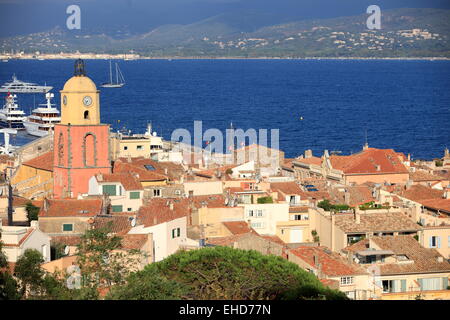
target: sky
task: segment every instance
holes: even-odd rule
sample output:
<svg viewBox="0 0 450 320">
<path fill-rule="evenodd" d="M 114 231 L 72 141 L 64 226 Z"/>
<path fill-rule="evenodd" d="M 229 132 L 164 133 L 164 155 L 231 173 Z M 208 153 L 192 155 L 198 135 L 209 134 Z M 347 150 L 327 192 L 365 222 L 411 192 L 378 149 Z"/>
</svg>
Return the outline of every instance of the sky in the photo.
<svg viewBox="0 0 450 320">
<path fill-rule="evenodd" d="M 261 13 L 270 18 L 271 22 L 279 23 L 304 19 L 327 18 L 363 14 L 368 6 L 374 4 L 379 5 L 381 9 L 406 8 L 443 8 L 450 9 L 450 0 L 445 0 L 0 0 L 0 37 L 12 36 L 50 30 L 56 26 L 65 26 L 67 17 L 66 8 L 72 4 L 78 4 L 81 9 L 82 28 L 86 30 L 113 30 L 119 28 L 125 28 L 134 33 L 144 33 L 164 24 L 186 24 L 193 23 L 212 16 L 222 14 L 238 15 L 247 11 Z"/>
</svg>

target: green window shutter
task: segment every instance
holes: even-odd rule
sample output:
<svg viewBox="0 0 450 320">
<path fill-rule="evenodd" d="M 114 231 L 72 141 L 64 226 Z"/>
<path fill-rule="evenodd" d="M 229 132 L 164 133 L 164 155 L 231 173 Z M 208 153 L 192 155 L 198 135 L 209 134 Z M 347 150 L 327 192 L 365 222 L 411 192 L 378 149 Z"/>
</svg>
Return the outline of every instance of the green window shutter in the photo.
<svg viewBox="0 0 450 320">
<path fill-rule="evenodd" d="M 442 278 L 443 282 L 443 290 L 446 290 L 448 287 L 448 277 L 444 277 Z"/>
<path fill-rule="evenodd" d="M 116 194 L 116 185 L 103 185 L 103 194 L 106 194 L 111 196 L 115 196 Z"/>
<path fill-rule="evenodd" d="M 112 208 L 112 212 L 123 212 L 123 206 L 121 205 L 112 205 L 111 208 Z"/>
<path fill-rule="evenodd" d="M 63 231 L 73 231 L 73 224 L 63 224 Z"/>
<path fill-rule="evenodd" d="M 402 279 L 404 280 L 401 280 L 401 292 L 406 292 L 406 279 Z"/>
<path fill-rule="evenodd" d="M 437 248 L 441 248 L 441 238 L 439 235 L 437 238 Z"/>
<path fill-rule="evenodd" d="M 419 284 L 420 288 L 420 290 L 423 290 L 423 279 L 418 279 Z"/>
<path fill-rule="evenodd" d="M 177 237 L 180 237 L 180 228 L 177 228 Z"/>
<path fill-rule="evenodd" d="M 140 192 L 130 192 L 130 199 L 140 199 Z"/>
<path fill-rule="evenodd" d="M 172 239 L 175 238 L 175 229 L 172 229 Z"/>
</svg>

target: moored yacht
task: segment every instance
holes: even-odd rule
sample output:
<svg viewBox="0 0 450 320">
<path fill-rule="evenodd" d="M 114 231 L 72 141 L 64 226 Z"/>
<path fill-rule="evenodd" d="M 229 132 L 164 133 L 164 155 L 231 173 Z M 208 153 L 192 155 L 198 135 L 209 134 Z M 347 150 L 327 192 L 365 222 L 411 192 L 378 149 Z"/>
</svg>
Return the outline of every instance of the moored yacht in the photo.
<svg viewBox="0 0 450 320">
<path fill-rule="evenodd" d="M 17 78 L 14 74 L 11 80 L 13 81 L 7 82 L 1 87 L 0 88 L 0 92 L 19 93 L 46 93 L 52 89 L 54 87 L 48 86 L 42 86 L 34 83 L 30 83 L 19 80 Z"/>
<path fill-rule="evenodd" d="M 41 137 L 47 135 L 52 128 L 53 130 L 54 124 L 59 123 L 61 119 L 59 110 L 51 103 L 51 99 L 55 96 L 53 93 L 48 92 L 46 95 L 47 104 L 40 104 L 38 108 L 32 110 L 32 114 L 25 119 L 24 124 L 26 130 L 28 134 Z"/>
<path fill-rule="evenodd" d="M 23 122 L 26 118 L 24 111 L 20 109 L 16 101 L 17 96 L 12 94 L 8 93 L 6 97 L 6 103 L 0 111 L 0 127 L 7 128 L 13 128 L 19 130 L 25 129 L 24 128 Z"/>
</svg>

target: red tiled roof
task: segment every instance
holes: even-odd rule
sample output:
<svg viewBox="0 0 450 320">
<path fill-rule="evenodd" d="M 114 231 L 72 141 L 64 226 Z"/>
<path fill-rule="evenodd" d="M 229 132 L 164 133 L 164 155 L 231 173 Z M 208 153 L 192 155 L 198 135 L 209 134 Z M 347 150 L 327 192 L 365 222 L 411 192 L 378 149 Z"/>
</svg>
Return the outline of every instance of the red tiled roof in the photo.
<svg viewBox="0 0 450 320">
<path fill-rule="evenodd" d="M 75 199 L 53 199 L 48 201 L 48 206 L 47 210 L 41 208 L 39 215 L 41 217 L 92 217 L 101 214 L 103 202 L 101 199 L 85 199 L 81 200 Z"/>
<path fill-rule="evenodd" d="M 249 226 L 247 222 L 243 221 L 232 221 L 228 222 L 222 222 L 223 225 L 233 234 L 241 234 L 250 232 L 254 232 L 254 230 L 250 227 Z"/>
<path fill-rule="evenodd" d="M 13 196 L 13 207 L 24 207 L 28 202 L 32 202 L 29 199 L 17 196 Z M 9 198 L 5 195 L 2 196 L 0 196 L 0 198 L 5 199 Z"/>
<path fill-rule="evenodd" d="M 418 231 L 421 229 L 419 225 L 400 212 L 391 212 L 387 213 L 360 213 L 360 223 L 357 223 L 353 214 L 339 214 L 335 215 L 335 223 L 343 232 L 348 233 L 382 232 L 407 231 Z"/>
<path fill-rule="evenodd" d="M 420 200 L 419 203 L 428 208 L 430 208 L 436 210 L 443 211 L 448 214 L 450 214 L 450 199 L 430 199 L 426 200 Z"/>
<path fill-rule="evenodd" d="M 404 189 L 399 191 L 395 193 L 401 197 L 414 201 L 419 202 L 417 201 L 428 199 L 442 199 L 443 197 L 444 191 L 440 190 L 433 189 L 423 185 L 417 184 L 419 185 L 414 185 L 405 190 Z"/>
<path fill-rule="evenodd" d="M 122 236 L 121 244 L 121 248 L 127 250 L 140 250 L 148 240 L 148 235 L 146 234 L 126 234 Z"/>
<path fill-rule="evenodd" d="M 440 181 L 445 180 L 444 177 L 434 175 L 422 170 L 418 170 L 415 172 L 411 172 L 410 175 L 410 179 L 413 181 Z"/>
<path fill-rule="evenodd" d="M 189 213 L 189 207 L 187 199 L 175 200 L 170 200 L 157 198 L 153 198 L 140 208 L 137 214 L 137 218 L 138 224 L 142 224 L 146 227 L 157 225 L 163 223 L 187 216 Z M 173 209 L 170 208 L 170 203 L 173 203 Z"/>
<path fill-rule="evenodd" d="M 139 174 L 139 181 L 156 181 L 169 179 L 172 180 L 177 180 L 184 174 L 184 170 L 182 166 L 178 164 L 171 162 L 160 162 L 145 158 L 141 157 L 136 158 L 130 158 L 130 162 L 128 162 L 128 158 L 120 158 L 114 162 L 113 172 L 133 172 Z M 149 166 L 153 166 L 154 170 L 149 170 L 144 166 Z M 165 173 L 167 170 L 167 174 Z"/>
<path fill-rule="evenodd" d="M 60 243 L 69 246 L 77 246 L 81 241 L 81 237 L 79 236 L 73 235 L 75 236 L 52 236 L 51 239 L 51 243 Z"/>
<path fill-rule="evenodd" d="M 300 158 L 294 159 L 294 161 L 303 163 L 308 164 L 316 165 L 320 166 L 322 163 L 322 158 L 313 156 L 312 157 L 306 158 Z"/>
<path fill-rule="evenodd" d="M 281 192 L 286 195 L 299 195 L 305 197 L 306 193 L 300 188 L 296 182 L 280 182 L 278 183 L 271 183 L 270 185 L 271 189 L 272 189 L 278 192 Z"/>
<path fill-rule="evenodd" d="M 130 216 L 123 215 L 119 215 L 113 214 L 115 215 L 107 215 L 95 217 L 93 226 L 96 229 L 107 227 L 111 227 L 111 232 L 117 234 L 125 234 L 131 229 L 131 225 Z"/>
<path fill-rule="evenodd" d="M 142 184 L 140 182 L 137 176 L 129 172 L 117 172 L 119 173 L 105 174 L 100 174 L 96 175 L 96 178 L 99 183 L 108 182 L 112 182 L 121 183 L 123 186 L 125 190 L 143 190 Z"/>
<path fill-rule="evenodd" d="M 53 161 L 54 155 L 53 151 L 49 151 L 35 158 L 30 160 L 23 163 L 23 165 L 39 169 L 53 172 Z"/>
<path fill-rule="evenodd" d="M 346 174 L 377 174 L 400 173 L 408 173 L 407 169 L 403 164 L 397 153 L 391 149 L 381 149 L 369 148 L 359 153 L 347 156 L 343 156 L 333 155 L 329 157 L 333 168 L 343 171 Z M 377 166 L 379 166 L 379 170 L 377 170 Z"/>
<path fill-rule="evenodd" d="M 437 261 L 439 257 L 443 258 L 436 249 L 423 248 L 411 235 L 399 235 L 397 236 L 382 236 L 384 237 L 375 236 L 370 239 L 376 246 L 382 250 L 390 250 L 396 255 L 406 255 L 407 257 L 413 263 L 399 263 L 397 262 L 380 264 L 380 270 L 382 275 L 393 274 L 418 273 L 429 272 L 450 272 L 450 264 L 444 258 L 441 262 Z M 355 244 L 345 248 L 344 251 L 350 251 L 354 252 L 367 250 L 367 246 L 369 243 L 369 239 L 365 239 Z"/>
<path fill-rule="evenodd" d="M 317 247 L 307 246 L 301 246 L 294 249 L 291 249 L 290 252 L 314 268 L 318 270 L 319 265 L 315 265 L 314 256 L 318 256 L 318 262 L 321 266 L 321 271 L 327 276 L 333 277 L 338 276 L 348 276 L 352 275 L 367 274 L 361 267 L 356 264 L 351 264 L 338 254 L 330 250 L 326 247 L 322 246 Z"/>
</svg>

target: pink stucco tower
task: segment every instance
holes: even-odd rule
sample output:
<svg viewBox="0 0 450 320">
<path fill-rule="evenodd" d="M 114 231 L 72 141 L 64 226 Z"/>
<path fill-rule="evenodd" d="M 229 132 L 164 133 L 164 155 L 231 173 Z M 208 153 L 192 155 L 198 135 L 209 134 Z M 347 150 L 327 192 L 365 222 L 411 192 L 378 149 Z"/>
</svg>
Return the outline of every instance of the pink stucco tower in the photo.
<svg viewBox="0 0 450 320">
<path fill-rule="evenodd" d="M 61 93 L 61 123 L 54 125 L 54 166 L 53 177 L 54 181 L 53 192 L 55 198 L 76 198 L 80 195 L 88 193 L 88 180 L 97 173 L 111 173 L 111 165 L 109 143 L 109 125 L 100 123 L 100 104 L 99 93 L 93 81 L 86 76 L 83 61 L 79 59 L 75 65 L 75 75 L 67 81 Z"/>
</svg>

